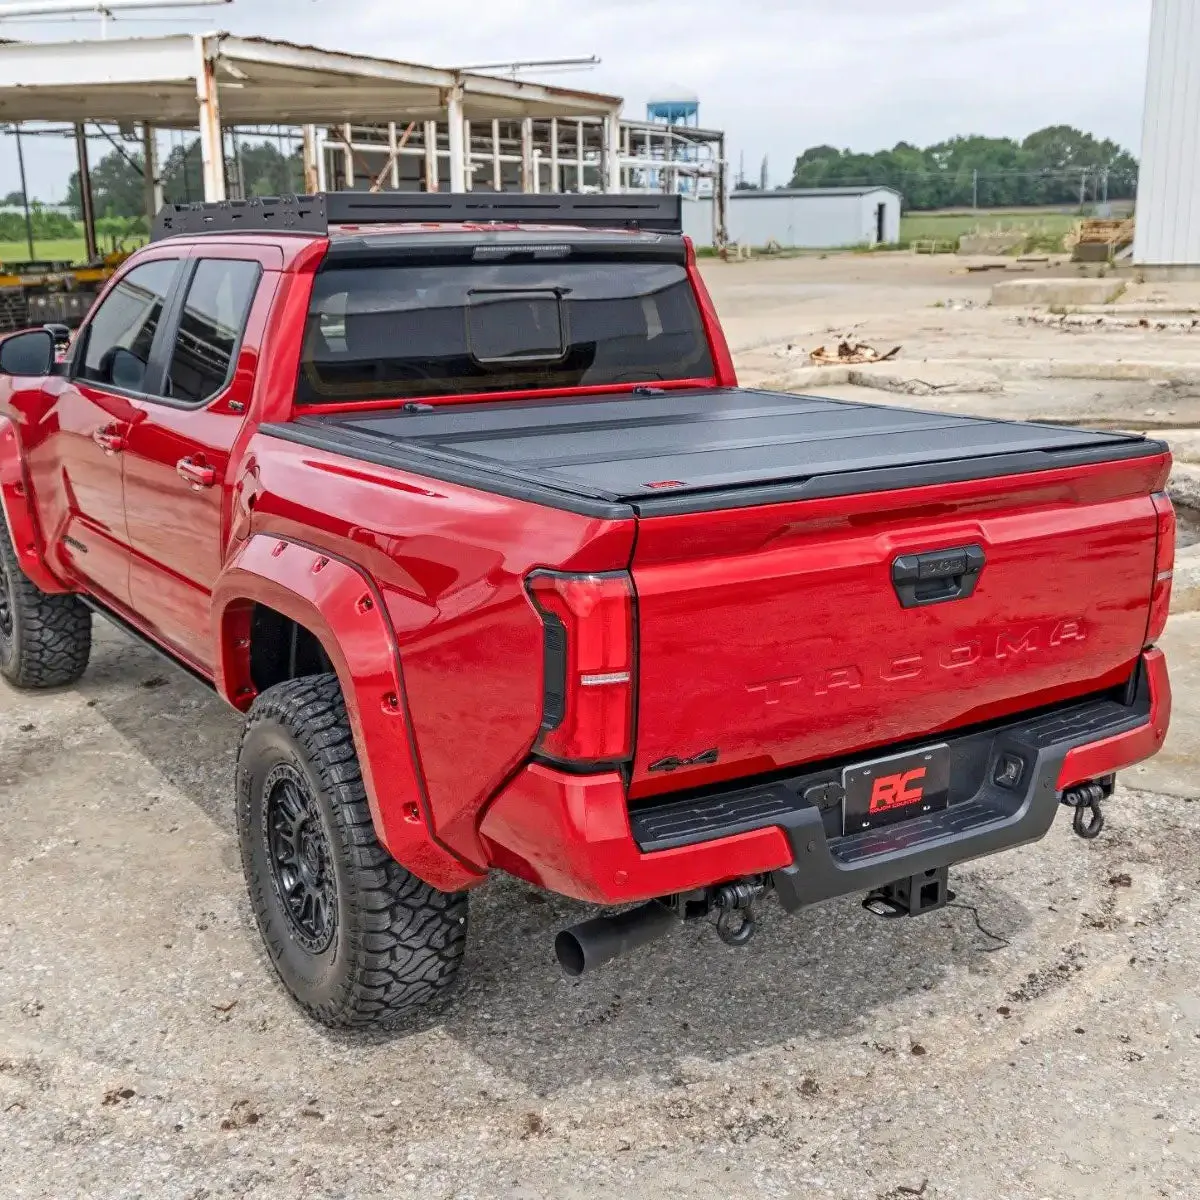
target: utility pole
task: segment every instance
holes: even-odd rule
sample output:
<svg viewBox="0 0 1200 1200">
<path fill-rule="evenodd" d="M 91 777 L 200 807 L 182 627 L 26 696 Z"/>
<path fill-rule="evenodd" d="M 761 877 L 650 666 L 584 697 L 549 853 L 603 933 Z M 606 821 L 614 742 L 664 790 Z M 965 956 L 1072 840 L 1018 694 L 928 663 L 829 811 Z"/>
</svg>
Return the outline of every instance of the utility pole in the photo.
<svg viewBox="0 0 1200 1200">
<path fill-rule="evenodd" d="M 84 231 L 86 256 L 89 263 L 96 262 L 99 258 L 99 249 L 97 240 L 93 193 L 91 181 L 86 130 L 84 124 L 76 124 L 75 129 L 75 138 L 79 179 L 80 203 L 80 214 Z"/>
<path fill-rule="evenodd" d="M 29 256 L 31 260 L 35 258 L 34 240 L 33 229 L 20 128 L 19 124 L 15 124 L 13 128 L 16 142 L 26 233 Z"/>
<path fill-rule="evenodd" d="M 973 171 L 972 191 L 973 191 L 972 207 L 974 211 L 978 209 L 978 170 L 976 167 Z"/>
</svg>

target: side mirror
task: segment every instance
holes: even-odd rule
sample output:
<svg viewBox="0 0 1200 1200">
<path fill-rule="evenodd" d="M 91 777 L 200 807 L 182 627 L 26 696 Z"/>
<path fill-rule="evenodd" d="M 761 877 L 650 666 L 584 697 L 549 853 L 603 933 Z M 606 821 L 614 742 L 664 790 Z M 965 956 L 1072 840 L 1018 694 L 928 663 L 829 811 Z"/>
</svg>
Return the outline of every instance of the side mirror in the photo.
<svg viewBox="0 0 1200 1200">
<path fill-rule="evenodd" d="M 53 335 L 47 330 L 39 329 L 13 334 L 0 342 L 0 374 L 31 377 L 46 376 L 53 372 L 56 360 L 56 349 Z"/>
<path fill-rule="evenodd" d="M 100 362 L 99 377 L 114 386 L 129 391 L 141 391 L 144 385 L 147 364 L 131 351 L 122 347 L 114 347 L 105 353 Z"/>
</svg>

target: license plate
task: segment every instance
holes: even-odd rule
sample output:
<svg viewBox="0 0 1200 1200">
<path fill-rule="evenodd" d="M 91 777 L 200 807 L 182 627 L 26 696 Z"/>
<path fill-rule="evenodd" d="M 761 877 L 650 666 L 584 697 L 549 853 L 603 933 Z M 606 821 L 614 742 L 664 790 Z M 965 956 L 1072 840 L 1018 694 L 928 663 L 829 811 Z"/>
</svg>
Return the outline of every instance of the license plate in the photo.
<svg viewBox="0 0 1200 1200">
<path fill-rule="evenodd" d="M 842 783 L 844 792 L 843 828 L 845 835 L 876 828 L 945 808 L 949 801 L 950 747 L 943 744 L 843 769 Z"/>
</svg>

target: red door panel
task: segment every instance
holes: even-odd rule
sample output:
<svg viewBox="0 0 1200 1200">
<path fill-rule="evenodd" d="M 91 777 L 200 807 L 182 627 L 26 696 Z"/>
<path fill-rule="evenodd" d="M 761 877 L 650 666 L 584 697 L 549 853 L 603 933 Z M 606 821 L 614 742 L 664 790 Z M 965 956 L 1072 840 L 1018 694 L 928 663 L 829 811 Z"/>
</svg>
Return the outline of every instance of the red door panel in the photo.
<svg viewBox="0 0 1200 1200">
<path fill-rule="evenodd" d="M 209 614 L 210 595 L 223 562 L 222 501 L 231 450 L 243 420 L 240 413 L 180 410 L 145 402 L 138 422 L 132 426 L 125 455 L 125 489 L 126 519 L 131 547 L 130 588 L 133 605 L 146 629 L 179 650 L 196 665 L 210 671 L 214 666 Z M 211 485 L 184 480 L 177 465 L 183 461 L 211 472 Z"/>
<path fill-rule="evenodd" d="M 43 388 L 45 406 L 36 427 L 26 432 L 26 454 L 48 549 L 52 558 L 104 599 L 123 605 L 129 604 L 128 539 L 122 496 L 122 440 L 135 411 L 129 399 L 63 379 L 51 378 Z"/>
</svg>

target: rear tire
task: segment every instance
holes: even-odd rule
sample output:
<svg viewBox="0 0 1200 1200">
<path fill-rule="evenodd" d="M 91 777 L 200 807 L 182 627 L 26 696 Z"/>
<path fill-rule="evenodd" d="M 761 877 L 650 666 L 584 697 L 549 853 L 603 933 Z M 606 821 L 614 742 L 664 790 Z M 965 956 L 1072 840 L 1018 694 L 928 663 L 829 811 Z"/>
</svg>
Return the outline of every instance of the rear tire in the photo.
<svg viewBox="0 0 1200 1200">
<path fill-rule="evenodd" d="M 21 570 L 6 524 L 0 518 L 0 675 L 13 685 L 23 689 L 41 689 L 68 685 L 77 682 L 86 669 L 90 655 L 92 635 L 91 612 L 75 595 L 53 595 L 42 592 Z"/>
<path fill-rule="evenodd" d="M 237 773 L 237 816 L 243 865 L 256 920 L 275 969 L 292 997 L 314 1018 L 333 1027 L 390 1025 L 435 997 L 453 981 L 463 958 L 467 925 L 467 894 L 440 892 L 398 865 L 377 841 L 340 688 L 333 674 L 287 681 L 262 693 L 250 710 L 239 754 Z"/>
</svg>

